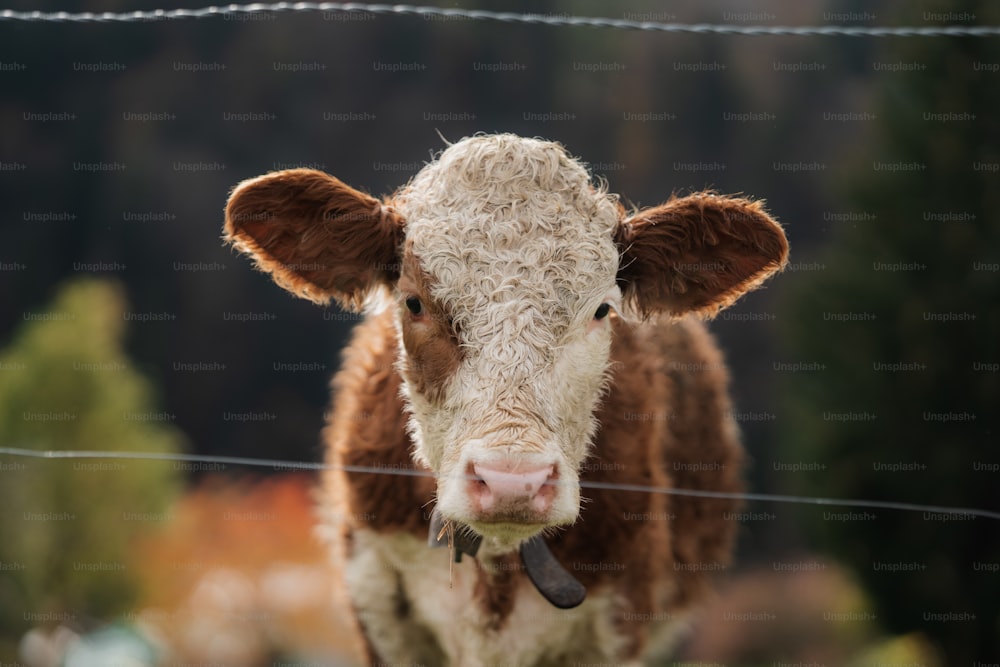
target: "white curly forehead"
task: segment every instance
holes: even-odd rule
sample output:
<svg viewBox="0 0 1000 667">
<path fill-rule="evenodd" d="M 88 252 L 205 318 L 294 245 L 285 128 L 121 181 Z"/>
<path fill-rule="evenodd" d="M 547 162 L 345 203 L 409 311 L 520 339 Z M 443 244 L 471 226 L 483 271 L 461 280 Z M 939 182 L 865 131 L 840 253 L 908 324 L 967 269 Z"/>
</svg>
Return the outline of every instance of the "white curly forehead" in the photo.
<svg viewBox="0 0 1000 667">
<path fill-rule="evenodd" d="M 579 318 L 581 309 L 599 302 L 614 285 L 620 256 L 612 236 L 619 218 L 615 199 L 593 184 L 585 168 L 557 143 L 508 135 L 472 136 L 448 147 L 437 160 L 424 167 L 398 195 L 394 203 L 407 222 L 407 240 L 423 271 L 430 276 L 433 295 L 460 321 L 473 313 L 490 311 L 492 317 L 518 317 L 528 310 L 544 313 L 557 330 L 569 326 Z"/>
</svg>

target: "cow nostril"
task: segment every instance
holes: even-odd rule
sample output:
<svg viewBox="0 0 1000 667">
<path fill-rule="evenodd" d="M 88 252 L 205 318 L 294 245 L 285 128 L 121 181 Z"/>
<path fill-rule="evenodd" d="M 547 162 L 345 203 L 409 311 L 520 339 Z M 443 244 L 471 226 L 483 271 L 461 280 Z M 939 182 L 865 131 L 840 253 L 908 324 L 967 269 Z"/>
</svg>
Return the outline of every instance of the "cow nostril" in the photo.
<svg viewBox="0 0 1000 667">
<path fill-rule="evenodd" d="M 481 511 L 488 511 L 498 505 L 511 506 L 517 505 L 532 506 L 539 511 L 545 511 L 557 493 L 552 483 L 557 476 L 555 466 L 551 464 L 542 466 L 527 466 L 502 462 L 497 464 L 477 463 L 470 463 L 467 470 L 470 481 L 468 491 Z"/>
</svg>

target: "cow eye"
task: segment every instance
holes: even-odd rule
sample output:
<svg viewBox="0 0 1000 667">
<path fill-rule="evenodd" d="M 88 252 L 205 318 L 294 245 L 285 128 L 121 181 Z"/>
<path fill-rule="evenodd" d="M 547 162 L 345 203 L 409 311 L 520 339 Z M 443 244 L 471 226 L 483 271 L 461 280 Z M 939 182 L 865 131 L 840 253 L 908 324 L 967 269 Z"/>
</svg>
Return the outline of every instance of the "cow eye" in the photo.
<svg viewBox="0 0 1000 667">
<path fill-rule="evenodd" d="M 602 320 L 609 314 L 610 310 L 610 303 L 602 303 L 597 309 L 594 314 L 594 320 Z"/>
<path fill-rule="evenodd" d="M 422 303 L 418 297 L 413 296 L 405 298 L 405 304 L 408 311 L 413 315 L 420 315 L 423 311 Z"/>
</svg>

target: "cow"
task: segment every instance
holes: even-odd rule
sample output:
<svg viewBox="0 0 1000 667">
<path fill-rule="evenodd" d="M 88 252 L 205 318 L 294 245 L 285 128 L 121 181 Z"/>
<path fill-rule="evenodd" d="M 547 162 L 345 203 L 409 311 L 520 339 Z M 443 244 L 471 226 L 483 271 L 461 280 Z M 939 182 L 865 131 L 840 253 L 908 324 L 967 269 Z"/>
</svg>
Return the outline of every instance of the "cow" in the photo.
<svg viewBox="0 0 1000 667">
<path fill-rule="evenodd" d="M 314 302 L 364 312 L 333 381 L 333 406 L 324 435 L 328 465 L 322 481 L 337 554 L 366 661 L 376 665 L 572 665 L 592 662 L 637 665 L 673 649 L 691 611 L 708 591 L 712 573 L 725 568 L 733 549 L 743 456 L 728 394 L 728 376 L 720 351 L 702 323 L 785 266 L 789 247 L 781 227 L 758 201 L 701 191 L 631 211 L 559 143 L 507 134 L 478 134 L 450 144 L 404 186 L 380 200 L 320 171 L 294 168 L 240 182 L 228 200 L 223 237 L 287 290 Z"/>
</svg>

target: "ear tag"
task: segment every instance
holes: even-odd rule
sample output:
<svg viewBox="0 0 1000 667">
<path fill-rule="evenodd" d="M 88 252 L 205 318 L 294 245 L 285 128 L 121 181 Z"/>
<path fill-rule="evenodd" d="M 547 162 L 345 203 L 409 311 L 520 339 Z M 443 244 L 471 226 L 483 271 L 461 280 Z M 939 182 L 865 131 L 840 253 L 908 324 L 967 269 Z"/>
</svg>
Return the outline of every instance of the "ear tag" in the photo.
<svg viewBox="0 0 1000 667">
<path fill-rule="evenodd" d="M 561 609 L 569 609 L 580 605 L 586 597 L 586 588 L 564 568 L 553 555 L 541 535 L 537 535 L 521 545 L 520 556 L 530 579 L 540 594 L 554 606 Z"/>
</svg>

